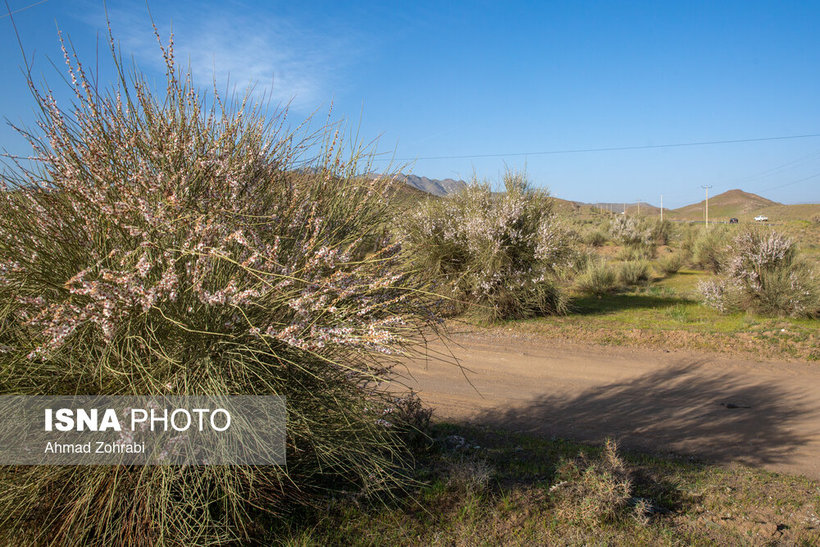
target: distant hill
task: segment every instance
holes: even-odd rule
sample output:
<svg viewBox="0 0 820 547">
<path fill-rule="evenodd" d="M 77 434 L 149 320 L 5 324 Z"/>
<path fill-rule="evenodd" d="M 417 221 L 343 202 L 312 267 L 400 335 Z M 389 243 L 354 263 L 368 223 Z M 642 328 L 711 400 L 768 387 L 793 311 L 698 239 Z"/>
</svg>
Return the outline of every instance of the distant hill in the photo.
<svg viewBox="0 0 820 547">
<path fill-rule="evenodd" d="M 573 213 L 582 212 L 586 204 L 579 202 L 571 201 L 558 198 L 552 196 L 553 201 L 554 205 L 554 210 L 558 212 L 569 213 Z"/>
<path fill-rule="evenodd" d="M 462 180 L 446 179 L 432 179 L 415 175 L 405 175 L 401 174 L 398 179 L 404 179 L 404 182 L 410 186 L 437 196 L 442 196 L 457 192 L 467 186 L 466 182 Z"/>
<path fill-rule="evenodd" d="M 767 215 L 772 221 L 783 220 L 809 220 L 820 217 L 820 204 L 807 204 L 785 205 L 739 189 L 733 189 L 709 198 L 709 218 L 718 221 L 726 221 L 730 218 L 738 218 L 742 221 L 751 221 L 755 215 Z M 440 197 L 457 192 L 467 186 L 466 181 L 450 179 L 432 179 L 415 175 L 402 175 L 398 177 L 406 183 L 406 189 L 398 193 L 397 197 L 409 205 L 430 194 Z M 594 215 L 596 211 L 609 211 L 618 214 L 624 211 L 624 203 L 611 203 L 607 202 L 587 203 L 553 197 L 556 210 L 566 214 Z M 705 201 L 674 209 L 664 209 L 664 217 L 676 220 L 703 220 Z M 626 211 L 628 215 L 659 216 L 660 208 L 650 203 L 626 203 Z"/>
<path fill-rule="evenodd" d="M 431 196 L 431 194 L 407 184 L 403 185 L 395 185 L 393 193 L 391 195 L 392 202 L 403 208 L 410 208 L 415 207 L 418 203 Z"/>
<path fill-rule="evenodd" d="M 457 192 L 467 186 L 466 182 L 462 180 L 457 180 L 449 178 L 445 179 L 431 179 L 427 177 L 400 173 L 395 175 L 396 181 L 403 181 L 409 188 L 413 188 L 422 192 L 440 197 Z M 379 173 L 371 172 L 365 175 L 372 178 L 383 176 Z"/>
<path fill-rule="evenodd" d="M 740 218 L 756 214 L 763 209 L 783 205 L 755 194 L 742 191 L 738 189 L 734 189 L 709 198 L 709 217 L 716 220 L 734 217 Z M 700 220 L 704 217 L 705 200 L 700 202 L 670 211 L 670 216 L 675 218 Z"/>
</svg>

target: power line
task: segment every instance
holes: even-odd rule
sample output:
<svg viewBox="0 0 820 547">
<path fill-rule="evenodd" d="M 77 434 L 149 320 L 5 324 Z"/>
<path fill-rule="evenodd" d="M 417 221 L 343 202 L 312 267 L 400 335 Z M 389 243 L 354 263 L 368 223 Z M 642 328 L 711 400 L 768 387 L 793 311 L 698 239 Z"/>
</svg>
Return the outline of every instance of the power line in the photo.
<svg viewBox="0 0 820 547">
<path fill-rule="evenodd" d="M 812 153 L 773 167 L 767 169 L 763 171 L 732 179 L 725 184 L 732 184 L 758 179 L 793 166 L 812 158 L 820 156 L 820 150 L 819 150 Z"/>
<path fill-rule="evenodd" d="M 512 157 L 536 155 L 549 155 L 598 152 L 621 151 L 686 147 L 755 142 L 809 138 L 815 138 L 820 137 L 820 133 L 809 134 L 726 140 L 700 141 L 677 143 L 669 143 L 654 145 L 641 145 L 610 147 L 570 149 L 562 149 L 545 151 L 502 153 L 429 156 L 397 158 L 390 158 L 390 161 L 442 160 L 443 159 L 473 159 L 499 157 Z M 384 161 L 388 158 L 376 158 L 380 161 Z"/>
<path fill-rule="evenodd" d="M 764 189 L 759 191 L 763 192 L 767 191 L 781 188 L 793 185 L 802 182 L 815 178 L 820 176 L 820 172 L 818 172 L 803 178 L 796 180 L 780 185 Z"/>
<path fill-rule="evenodd" d="M 49 0 L 41 0 L 31 4 L 18 9 L 12 11 L 8 11 L 6 14 L 0 15 L 0 19 L 7 17 L 11 15 L 16 14 L 34 7 L 38 5 L 43 4 Z"/>
</svg>

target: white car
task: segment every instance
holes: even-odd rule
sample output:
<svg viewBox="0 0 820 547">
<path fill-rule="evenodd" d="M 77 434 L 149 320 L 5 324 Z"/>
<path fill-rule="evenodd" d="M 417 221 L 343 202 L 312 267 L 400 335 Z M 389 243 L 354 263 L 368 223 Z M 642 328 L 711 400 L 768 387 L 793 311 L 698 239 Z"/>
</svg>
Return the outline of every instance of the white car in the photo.
<svg viewBox="0 0 820 547">
<path fill-rule="evenodd" d="M 764 222 L 768 221 L 768 217 L 763 215 L 759 215 L 755 217 L 754 220 L 758 222 Z"/>
</svg>

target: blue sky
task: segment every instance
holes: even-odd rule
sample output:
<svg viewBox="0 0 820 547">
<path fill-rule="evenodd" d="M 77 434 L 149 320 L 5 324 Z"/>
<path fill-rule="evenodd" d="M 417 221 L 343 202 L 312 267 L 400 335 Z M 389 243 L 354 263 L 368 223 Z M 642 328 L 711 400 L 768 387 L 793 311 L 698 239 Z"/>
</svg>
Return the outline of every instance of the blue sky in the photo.
<svg viewBox="0 0 820 547">
<path fill-rule="evenodd" d="M 258 95 L 268 92 L 275 102 L 291 102 L 291 119 L 295 122 L 315 111 L 321 119 L 333 102 L 333 115 L 359 124 L 362 139 L 379 138 L 379 150 L 411 162 L 412 173 L 433 178 L 482 178 L 496 181 L 505 168 L 526 169 L 533 183 L 562 198 L 584 201 L 643 201 L 675 207 L 702 200 L 702 185 L 712 185 L 711 195 L 737 187 L 785 203 L 820 202 L 820 137 L 690 146 L 541 154 L 545 152 L 662 145 L 820 134 L 820 2 L 444 2 L 179 2 L 152 2 L 151 12 L 165 35 L 173 25 L 178 59 L 189 60 L 196 79 L 206 87 L 213 79 L 243 88 L 253 82 Z M 104 39 L 105 15 L 100 0 L 47 0 L 14 15 L 27 54 L 34 59 L 35 70 L 59 88 L 59 76 L 48 59 L 62 67 L 56 25 L 69 35 L 85 61 L 94 64 L 97 33 Z M 161 57 L 153 38 L 144 1 L 111 1 L 107 4 L 115 35 L 143 69 L 161 80 Z M 0 68 L 5 76 L 0 85 L 0 114 L 14 122 L 31 126 L 33 104 L 20 71 L 21 57 L 8 16 L 0 19 Z M 25 143 L 8 127 L 0 128 L 0 145 L 13 153 L 26 152 Z M 12 10 L 26 8 L 37 0 L 8 0 Z"/>
</svg>

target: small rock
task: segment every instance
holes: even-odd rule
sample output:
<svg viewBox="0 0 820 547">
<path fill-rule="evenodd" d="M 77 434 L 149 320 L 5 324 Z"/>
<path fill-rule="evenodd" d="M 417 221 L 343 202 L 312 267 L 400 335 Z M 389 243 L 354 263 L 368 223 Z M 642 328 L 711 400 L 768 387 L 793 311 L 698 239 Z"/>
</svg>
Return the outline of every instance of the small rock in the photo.
<svg viewBox="0 0 820 547">
<path fill-rule="evenodd" d="M 448 448 L 453 449 L 458 449 L 464 447 L 466 441 L 464 437 L 457 435 L 450 435 L 445 438 L 445 444 Z"/>
<path fill-rule="evenodd" d="M 765 523 L 758 523 L 758 530 L 759 534 L 766 537 L 770 537 L 776 534 L 779 530 L 779 526 L 774 523 L 769 522 Z"/>
</svg>

